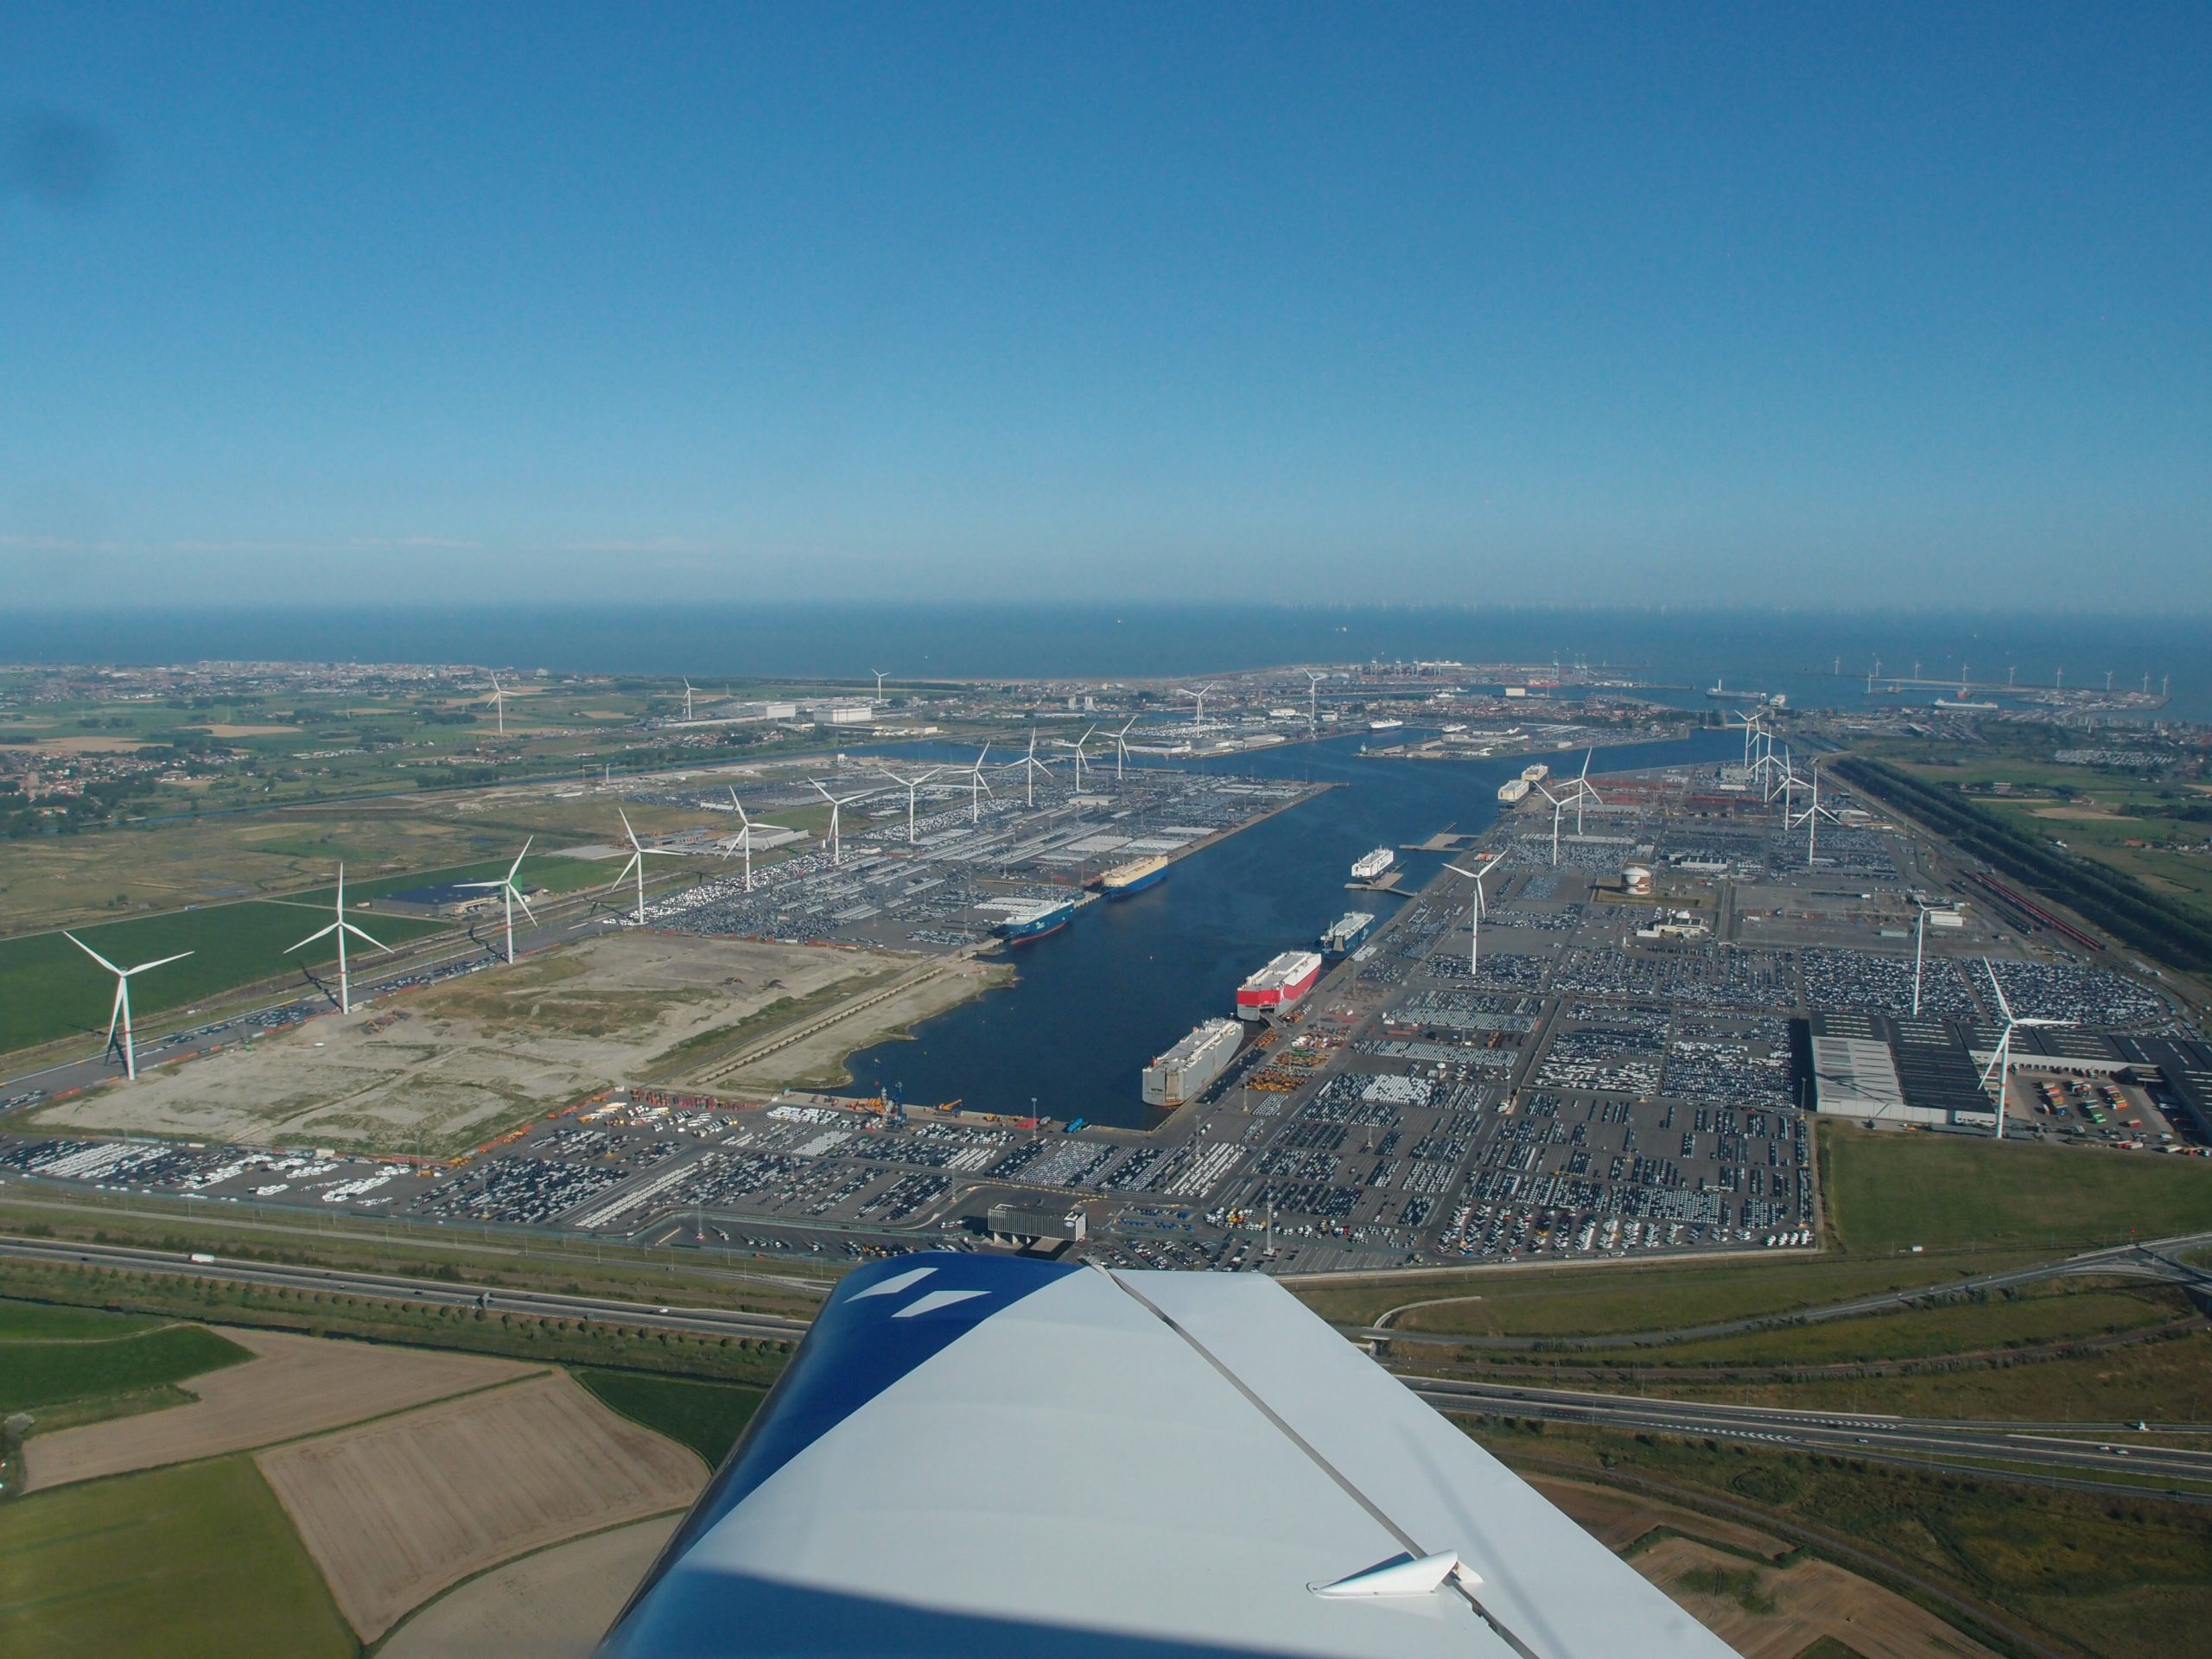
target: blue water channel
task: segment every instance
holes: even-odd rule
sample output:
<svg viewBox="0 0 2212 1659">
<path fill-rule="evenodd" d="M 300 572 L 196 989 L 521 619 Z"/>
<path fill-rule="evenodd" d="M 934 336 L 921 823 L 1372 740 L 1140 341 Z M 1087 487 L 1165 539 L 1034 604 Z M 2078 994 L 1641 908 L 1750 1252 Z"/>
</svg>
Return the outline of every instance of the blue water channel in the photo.
<svg viewBox="0 0 2212 1659">
<path fill-rule="evenodd" d="M 857 1052 L 848 1063 L 858 1086 L 899 1088 L 912 1105 L 963 1100 L 965 1108 L 1141 1128 L 1159 1116 L 1140 1097 L 1143 1066 L 1205 1018 L 1231 1014 L 1237 984 L 1280 950 L 1310 947 L 1325 927 L 1350 908 L 1371 910 L 1386 918 L 1402 899 L 1346 891 L 1350 864 L 1373 848 L 1419 842 L 1448 826 L 1463 834 L 1487 829 L 1499 810 L 1495 791 L 1533 758 L 1526 754 L 1482 760 L 1416 761 L 1362 758 L 1360 735 L 1225 757 L 1164 763 L 1250 776 L 1301 778 L 1342 785 L 1176 862 L 1166 881 L 1129 899 L 1086 905 L 1068 928 L 1013 951 L 1018 982 L 918 1026 L 912 1037 Z M 1681 740 L 1599 749 L 1592 773 L 1712 761 L 1739 756 L 1740 738 L 1707 731 Z M 1418 891 L 1443 861 L 1438 855 L 1402 853 L 1408 891 Z M 972 760 L 973 751 L 921 749 L 924 762 Z M 1543 756 L 1561 770 L 1580 766 L 1579 753 Z"/>
</svg>

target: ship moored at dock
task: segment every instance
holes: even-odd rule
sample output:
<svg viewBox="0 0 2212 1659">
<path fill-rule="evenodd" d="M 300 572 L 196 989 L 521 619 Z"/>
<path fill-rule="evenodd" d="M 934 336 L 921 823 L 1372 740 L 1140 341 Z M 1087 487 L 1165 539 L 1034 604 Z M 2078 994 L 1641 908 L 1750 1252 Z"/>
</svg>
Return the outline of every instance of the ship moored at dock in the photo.
<svg viewBox="0 0 2212 1659">
<path fill-rule="evenodd" d="M 1396 852 L 1388 848 L 1378 848 L 1355 861 L 1351 867 L 1351 875 L 1356 881 L 1371 882 L 1395 864 Z"/>
<path fill-rule="evenodd" d="M 1109 868 L 1098 878 L 1098 887 L 1108 899 L 1127 898 L 1156 885 L 1166 878 L 1171 861 L 1164 856 L 1149 855 Z"/>
<path fill-rule="evenodd" d="M 994 927 L 1000 938 L 1009 945 L 1028 943 L 1060 930 L 1071 919 L 1076 907 L 1072 899 L 1020 901 L 1007 905 L 1003 917 Z"/>
<path fill-rule="evenodd" d="M 1325 957 L 1339 958 L 1356 950 L 1371 931 L 1376 920 L 1375 913 L 1352 911 L 1341 917 L 1320 935 L 1319 944 Z"/>
<path fill-rule="evenodd" d="M 1300 1002 L 1317 982 L 1323 963 L 1322 955 L 1313 950 L 1283 951 L 1244 982 L 1236 993 L 1236 1011 L 1240 1019 L 1258 1020 L 1285 1013 Z"/>
<path fill-rule="evenodd" d="M 1502 784 L 1497 792 L 1497 798 L 1502 804 L 1510 804 L 1517 803 L 1527 796 L 1532 787 L 1531 781 L 1523 778 L 1516 778 Z"/>
<path fill-rule="evenodd" d="M 1147 1065 L 1143 1074 L 1142 1097 L 1147 1104 L 1171 1109 L 1201 1094 L 1232 1061 L 1242 1045 L 1243 1032 L 1237 1021 L 1224 1018 L 1206 1020 Z"/>
</svg>

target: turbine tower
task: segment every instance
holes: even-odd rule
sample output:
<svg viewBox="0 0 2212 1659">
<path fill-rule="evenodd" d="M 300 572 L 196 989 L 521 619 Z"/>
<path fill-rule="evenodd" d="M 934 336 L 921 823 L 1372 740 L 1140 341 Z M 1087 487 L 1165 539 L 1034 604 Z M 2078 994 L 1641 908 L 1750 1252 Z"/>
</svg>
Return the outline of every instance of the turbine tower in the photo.
<svg viewBox="0 0 2212 1659">
<path fill-rule="evenodd" d="M 504 879 L 458 884 L 466 888 L 499 891 L 504 899 L 505 960 L 511 966 L 515 961 L 512 919 L 515 904 L 521 901 L 526 917 L 534 924 L 535 918 L 515 880 L 520 867 L 534 840 L 534 835 L 529 838 Z"/>
<path fill-rule="evenodd" d="M 1556 868 L 1559 862 L 1559 849 L 1561 816 L 1567 803 L 1567 798 L 1554 796 L 1539 782 L 1535 787 L 1554 807 L 1550 845 L 1552 867 Z"/>
<path fill-rule="evenodd" d="M 191 950 L 142 963 L 128 969 L 118 968 L 70 932 L 64 935 L 100 966 L 116 976 L 116 991 L 104 1054 L 116 1047 L 118 1029 L 127 1080 L 136 1080 L 135 1047 L 129 988 L 130 977 L 193 955 Z"/>
<path fill-rule="evenodd" d="M 501 687 L 495 673 L 490 673 L 491 696 L 495 706 L 495 712 L 498 721 L 498 734 L 504 737 L 504 702 L 507 695 Z"/>
<path fill-rule="evenodd" d="M 1033 809 L 1034 802 L 1033 787 L 1036 773 L 1039 771 L 1049 772 L 1051 763 L 1038 760 L 1035 754 L 1036 735 L 1033 730 L 1027 751 L 1022 759 L 1008 765 L 1007 770 L 1022 769 L 1025 774 L 1026 805 Z"/>
<path fill-rule="evenodd" d="M 2013 1033 L 2017 1028 L 2065 1027 L 2072 1022 L 2054 1018 L 2016 1016 L 2012 1014 L 1988 958 L 1984 957 L 1984 965 L 2005 1022 L 1996 1051 L 1980 1077 L 1986 1088 L 1993 1071 L 1998 1079 L 1996 1139 L 2003 1140 Z"/>
<path fill-rule="evenodd" d="M 1471 871 L 1448 862 L 1446 868 L 1454 873 L 1468 879 L 1474 884 L 1471 910 L 1470 981 L 1478 977 L 1479 924 L 1485 907 L 1485 898 L 1482 882 L 1497 868 L 1500 859 L 1493 858 L 1478 871 Z"/>
<path fill-rule="evenodd" d="M 390 947 L 385 946 L 347 919 L 345 913 L 343 863 L 338 869 L 335 906 L 336 919 L 290 948 L 291 952 L 298 950 L 327 936 L 335 935 L 338 952 L 340 1013 L 350 1014 L 350 985 L 346 938 L 349 933 L 390 954 Z"/>
<path fill-rule="evenodd" d="M 1121 730 L 1115 734 L 1116 753 L 1116 777 L 1117 784 L 1122 780 L 1124 766 L 1128 752 L 1126 737 L 1136 722 L 1136 717 L 1133 715 Z"/>
<path fill-rule="evenodd" d="M 1096 730 L 1095 723 L 1071 747 L 1073 752 L 1075 775 L 1074 789 L 1079 793 L 1083 788 L 1083 773 L 1087 757 L 1087 743 Z"/>
<path fill-rule="evenodd" d="M 694 721 L 694 689 L 690 684 L 687 677 L 683 677 L 683 690 L 684 717 L 687 723 Z"/>
<path fill-rule="evenodd" d="M 971 825 L 980 822 L 980 799 L 984 795 L 992 794 L 983 776 L 984 764 L 989 747 L 988 741 L 980 752 L 976 760 L 969 770 L 971 781 Z"/>
<path fill-rule="evenodd" d="M 887 768 L 877 768 L 881 774 L 894 783 L 906 789 L 909 798 L 908 842 L 911 849 L 915 842 L 916 799 L 918 788 L 943 768 L 931 768 L 910 779 L 892 772 Z"/>
<path fill-rule="evenodd" d="M 729 838 L 743 854 L 744 890 L 749 893 L 753 889 L 753 875 L 750 861 L 753 826 L 736 795 L 734 786 L 729 786 L 729 792 L 741 827 L 739 836 Z"/>
<path fill-rule="evenodd" d="M 875 693 L 877 702 L 883 701 L 883 685 L 887 671 L 880 670 L 870 670 L 875 680 Z"/>
<path fill-rule="evenodd" d="M 1309 736 L 1318 731 L 1318 684 L 1329 677 L 1325 672 L 1318 672 L 1312 671 L 1304 671 L 1309 682 Z"/>
<path fill-rule="evenodd" d="M 1802 822 L 1808 829 L 1808 868 L 1811 868 L 1815 858 L 1817 820 L 1822 817 L 1840 824 L 1840 821 L 1834 813 L 1820 804 L 1819 792 L 1820 785 L 1819 757 L 1815 756 L 1811 766 L 1811 789 L 1810 805 L 1793 822 L 1789 817 L 1789 808 L 1785 796 L 1785 829 L 1795 827 L 1795 822 Z"/>
<path fill-rule="evenodd" d="M 636 899 L 635 914 L 637 925 L 645 925 L 644 875 L 645 860 L 651 855 L 677 856 L 682 855 L 670 849 L 644 847 L 639 840 L 624 811 L 618 808 L 628 842 L 632 849 L 631 856 L 611 885 L 616 888 L 634 872 Z"/>
<path fill-rule="evenodd" d="M 867 798 L 862 792 L 841 799 L 831 795 L 818 781 L 810 779 L 809 782 L 832 806 L 829 840 L 832 854 L 833 867 L 842 864 L 841 813 L 842 805 L 856 803 Z"/>
</svg>

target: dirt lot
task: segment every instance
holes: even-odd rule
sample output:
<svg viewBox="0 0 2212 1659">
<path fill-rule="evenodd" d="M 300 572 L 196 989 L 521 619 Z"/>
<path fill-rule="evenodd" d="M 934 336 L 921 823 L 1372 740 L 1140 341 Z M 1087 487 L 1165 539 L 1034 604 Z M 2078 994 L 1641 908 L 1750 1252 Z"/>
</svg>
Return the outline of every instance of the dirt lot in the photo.
<svg viewBox="0 0 2212 1659">
<path fill-rule="evenodd" d="M 552 1542 L 684 1507 L 704 1483 L 708 1471 L 695 1455 L 610 1412 L 564 1373 L 554 1373 L 264 1452 L 257 1459 L 321 1567 L 340 1609 L 365 1642 L 379 1636 L 409 1610 L 474 1573 Z"/>
<path fill-rule="evenodd" d="M 200 1397 L 193 1404 L 34 1437 L 27 1446 L 27 1491 L 258 1446 L 356 1422 L 525 1376 L 536 1369 L 524 1363 L 459 1354 L 316 1338 L 281 1332 L 225 1327 L 223 1335 L 258 1356 L 251 1361 L 209 1373 L 183 1386 Z"/>
<path fill-rule="evenodd" d="M 847 1056 L 1010 980 L 1013 971 L 1003 963 L 952 957 L 936 963 L 884 1000 L 753 1063 L 739 1066 L 709 1067 L 686 1080 L 721 1088 L 772 1090 L 786 1087 L 835 1088 L 851 1080 L 842 1063 Z"/>
<path fill-rule="evenodd" d="M 1660 1526 L 1693 1533 L 1704 1539 L 1772 1560 L 1789 1552 L 1789 1543 L 1754 1529 L 1679 1508 L 1617 1489 L 1557 1477 L 1529 1475 L 1524 1477 L 1547 1498 L 1610 1548 L 1619 1552 Z"/>
<path fill-rule="evenodd" d="M 1688 1538 L 1666 1538 L 1632 1558 L 1637 1569 L 1747 1659 L 1790 1659 L 1826 1635 L 1867 1659 L 1995 1659 L 1989 1651 L 1912 1602 L 1824 1560 L 1802 1560 L 1786 1568 L 1755 1568 L 1738 1557 Z M 1736 1574 L 1735 1585 L 1748 1569 L 1758 1580 L 1749 1596 L 1713 1592 L 1716 1575 Z"/>
<path fill-rule="evenodd" d="M 681 1518 L 672 1514 L 612 1529 L 537 1552 L 461 1586 L 407 1620 L 379 1650 L 379 1659 L 586 1659 Z"/>
<path fill-rule="evenodd" d="M 194 1139 L 431 1152 L 463 1148 L 524 1117 L 609 1084 L 662 1074 L 671 1051 L 736 1026 L 770 1004 L 914 966 L 913 957 L 810 949 L 664 934 L 628 932 L 588 940 L 340 1017 L 321 1018 L 296 1029 L 52 1107 L 38 1115 L 41 1128 L 177 1135 Z M 898 1021 L 873 1011 L 839 1027 L 847 1049 Z"/>
</svg>

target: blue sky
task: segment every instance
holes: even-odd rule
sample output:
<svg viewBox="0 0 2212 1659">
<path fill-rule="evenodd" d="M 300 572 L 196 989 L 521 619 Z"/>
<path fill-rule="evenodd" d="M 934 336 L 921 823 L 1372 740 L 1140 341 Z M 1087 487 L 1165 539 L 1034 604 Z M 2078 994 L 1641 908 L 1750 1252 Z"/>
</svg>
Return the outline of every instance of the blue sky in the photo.
<svg viewBox="0 0 2212 1659">
<path fill-rule="evenodd" d="M 2075 604 L 2212 607 L 2212 11 L 2202 6 L 36 6 L 0 2 L 0 584 L 20 602 L 647 597 L 1330 597 L 1838 604 Z"/>
</svg>

